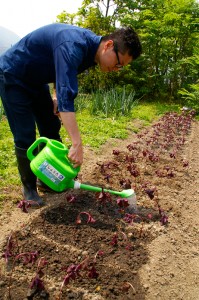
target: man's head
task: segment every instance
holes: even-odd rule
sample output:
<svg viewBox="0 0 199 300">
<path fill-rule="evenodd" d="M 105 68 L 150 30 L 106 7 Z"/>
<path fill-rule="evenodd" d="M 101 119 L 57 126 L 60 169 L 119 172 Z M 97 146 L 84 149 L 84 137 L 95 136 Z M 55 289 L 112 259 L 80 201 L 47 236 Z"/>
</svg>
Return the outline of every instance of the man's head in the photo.
<svg viewBox="0 0 199 300">
<path fill-rule="evenodd" d="M 126 28 L 121 28 L 110 34 L 102 37 L 101 42 L 96 55 L 96 61 L 99 65 L 101 70 L 105 72 L 115 71 L 119 70 L 124 66 L 139 57 L 142 51 L 141 43 L 137 34 L 131 27 Z"/>
</svg>

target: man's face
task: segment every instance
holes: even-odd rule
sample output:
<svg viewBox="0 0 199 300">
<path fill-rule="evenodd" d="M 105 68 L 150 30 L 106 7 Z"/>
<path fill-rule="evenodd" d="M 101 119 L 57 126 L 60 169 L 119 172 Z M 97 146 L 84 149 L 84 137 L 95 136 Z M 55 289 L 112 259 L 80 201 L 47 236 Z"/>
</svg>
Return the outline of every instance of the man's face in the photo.
<svg viewBox="0 0 199 300">
<path fill-rule="evenodd" d="M 121 70 L 123 66 L 125 66 L 131 62 L 132 61 L 132 57 L 127 54 L 128 53 L 124 54 L 124 55 L 119 52 L 118 51 L 114 44 L 112 40 L 111 40 L 104 42 L 104 43 L 101 50 L 99 60 L 99 64 L 101 71 L 106 72 L 116 71 Z"/>
</svg>

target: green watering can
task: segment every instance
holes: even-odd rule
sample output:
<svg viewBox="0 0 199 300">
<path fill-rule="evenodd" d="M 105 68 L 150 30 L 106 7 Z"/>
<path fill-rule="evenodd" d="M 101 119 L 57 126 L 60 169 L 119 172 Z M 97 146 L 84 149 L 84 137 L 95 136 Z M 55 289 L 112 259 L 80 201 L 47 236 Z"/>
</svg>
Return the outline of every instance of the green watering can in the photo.
<svg viewBox="0 0 199 300">
<path fill-rule="evenodd" d="M 69 188 L 80 189 L 97 192 L 101 192 L 103 188 L 84 184 L 74 180 L 80 170 L 80 167 L 74 168 L 67 156 L 69 151 L 67 147 L 61 142 L 43 137 L 40 137 L 31 145 L 27 151 L 27 156 L 31 162 L 30 165 L 31 169 L 36 176 L 43 182 L 53 190 L 57 192 L 62 192 Z M 124 190 L 120 192 L 106 189 L 103 189 L 104 192 L 108 192 L 111 194 L 117 195 L 123 198 L 135 197 L 135 193 L 133 189 Z M 45 147 L 36 155 L 34 154 L 41 144 L 42 148 L 45 143 Z"/>
</svg>

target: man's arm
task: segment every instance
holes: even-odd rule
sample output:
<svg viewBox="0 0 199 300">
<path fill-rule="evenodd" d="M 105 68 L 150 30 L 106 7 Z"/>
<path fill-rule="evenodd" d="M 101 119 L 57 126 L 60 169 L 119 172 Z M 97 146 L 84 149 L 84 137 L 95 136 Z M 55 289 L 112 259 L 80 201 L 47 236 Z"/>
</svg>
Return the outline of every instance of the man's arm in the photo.
<svg viewBox="0 0 199 300">
<path fill-rule="evenodd" d="M 69 152 L 68 157 L 70 161 L 74 164 L 74 167 L 80 166 L 82 164 L 83 160 L 83 150 L 81 138 L 76 119 L 75 113 L 73 112 L 60 112 L 60 116 L 64 127 L 69 135 L 70 139 L 71 139 L 72 145 Z"/>
</svg>

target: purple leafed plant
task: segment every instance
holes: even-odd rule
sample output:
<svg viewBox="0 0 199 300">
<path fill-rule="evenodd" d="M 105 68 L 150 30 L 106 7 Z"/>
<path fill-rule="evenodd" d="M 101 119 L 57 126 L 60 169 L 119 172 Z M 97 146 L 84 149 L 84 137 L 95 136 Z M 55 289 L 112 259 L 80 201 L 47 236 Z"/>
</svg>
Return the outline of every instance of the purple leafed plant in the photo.
<svg viewBox="0 0 199 300">
<path fill-rule="evenodd" d="M 33 290 L 40 291 L 45 290 L 45 287 L 43 281 L 40 277 L 39 274 L 36 274 L 34 278 L 32 280 L 30 285 L 30 289 L 35 289 Z"/>
<path fill-rule="evenodd" d="M 99 274 L 96 269 L 94 265 L 92 266 L 91 267 L 88 273 L 88 277 L 91 278 L 96 278 L 94 279 L 98 278 Z"/>
<path fill-rule="evenodd" d="M 158 204 L 158 208 L 160 217 L 160 223 L 163 225 L 167 225 L 168 223 L 168 217 L 165 213 Z"/>
<path fill-rule="evenodd" d="M 77 199 L 76 198 L 74 195 L 70 194 L 69 195 L 65 194 L 65 199 L 66 197 L 67 202 L 71 203 L 75 203 Z"/>
<path fill-rule="evenodd" d="M 122 188 L 125 189 L 131 189 L 131 182 L 128 178 L 126 179 L 121 179 L 119 182 Z"/>
<path fill-rule="evenodd" d="M 19 260 L 23 262 L 24 265 L 30 264 L 29 263 L 33 265 L 36 261 L 38 257 L 39 253 L 37 250 L 32 252 L 27 252 L 21 253 L 17 255 L 16 254 L 15 261 Z"/>
<path fill-rule="evenodd" d="M 123 293 L 127 293 L 128 292 L 131 287 L 135 293 L 135 289 L 131 283 L 127 282 L 123 282 L 122 287 L 121 285 L 121 290 Z"/>
<path fill-rule="evenodd" d="M 162 225 L 166 225 L 168 222 L 168 217 L 160 206 L 159 202 L 158 204 L 158 200 L 159 199 L 155 198 L 155 191 L 157 196 L 157 189 L 155 187 L 150 189 L 145 189 L 145 191 L 151 200 L 153 200 L 156 204 L 157 205 L 160 218 L 160 221 Z"/>
<path fill-rule="evenodd" d="M 117 200 L 117 204 L 119 207 L 119 211 L 120 213 L 124 213 L 127 207 L 129 207 L 129 204 L 128 199 L 124 198 L 118 198 Z"/>
<path fill-rule="evenodd" d="M 104 252 L 101 250 L 99 250 L 95 255 L 93 261 L 90 262 L 91 268 L 90 266 L 90 270 L 88 267 L 88 277 L 90 278 L 94 278 L 94 279 L 98 278 L 99 274 L 96 269 L 96 261 L 98 256 L 100 256 L 100 257 L 104 255 Z"/>
<path fill-rule="evenodd" d="M 131 244 L 128 240 L 127 235 L 122 231 L 117 231 L 119 232 L 115 232 L 111 240 L 110 245 L 114 247 L 118 247 L 119 246 L 119 242 L 122 240 L 125 244 L 124 246 L 126 250 L 130 250 L 132 249 L 132 245 Z M 121 235 L 121 239 L 120 237 Z"/>
<path fill-rule="evenodd" d="M 58 299 L 60 300 L 61 298 L 62 291 L 64 286 L 68 284 L 70 280 L 74 280 L 78 277 L 82 275 L 80 275 L 80 271 L 82 267 L 82 265 L 80 264 L 72 264 L 68 267 L 63 267 L 62 270 L 66 271 L 66 274 L 63 281 L 62 282 L 60 289 L 59 297 Z"/>
<path fill-rule="evenodd" d="M 77 217 L 76 222 L 76 224 L 81 224 L 82 223 L 81 219 L 81 215 L 86 215 L 87 217 L 87 223 L 86 221 L 87 225 L 89 223 L 95 223 L 96 221 L 92 216 L 90 213 L 86 212 L 80 212 Z"/>
<path fill-rule="evenodd" d="M 5 251 L 2 256 L 4 258 L 7 264 L 10 257 L 14 257 L 19 249 L 18 242 L 13 232 L 12 232 L 8 238 L 8 239 Z"/>
<path fill-rule="evenodd" d="M 172 152 L 168 155 L 170 155 L 170 158 L 174 158 L 175 160 L 176 156 L 176 153 L 174 152 Z"/>
<path fill-rule="evenodd" d="M 106 183 L 110 183 L 111 174 L 105 174 L 104 179 L 108 182 Z"/>
<path fill-rule="evenodd" d="M 29 209 L 32 205 L 40 207 L 40 206 L 36 201 L 30 200 L 26 201 L 28 200 L 22 200 L 18 203 L 17 207 L 21 209 L 23 211 L 21 212 L 28 213 L 28 207 Z"/>
<path fill-rule="evenodd" d="M 128 199 L 124 198 L 120 198 L 118 199 L 117 200 L 117 204 L 119 207 L 124 209 L 129 206 L 129 204 Z"/>
<path fill-rule="evenodd" d="M 101 174 L 106 174 L 106 170 L 108 169 L 108 170 L 113 168 L 117 168 L 118 167 L 118 163 L 110 161 L 102 164 L 98 163 L 96 164 L 100 166 L 100 170 Z"/>
<path fill-rule="evenodd" d="M 131 163 L 135 163 L 136 161 L 135 157 L 133 155 L 129 156 L 131 155 L 126 155 L 125 160 L 127 161 L 125 162 Z"/>
<path fill-rule="evenodd" d="M 45 257 L 41 257 L 38 262 L 37 266 L 37 270 L 35 275 L 31 282 L 30 287 L 30 289 L 34 289 L 34 293 L 37 292 L 41 292 L 39 291 L 45 290 L 44 282 L 43 282 L 42 278 L 44 275 L 44 269 L 48 262 L 46 261 Z"/>
<path fill-rule="evenodd" d="M 39 253 L 40 252 L 36 251 L 34 252 L 26 252 L 20 253 L 16 255 L 13 261 L 12 267 L 9 278 L 9 284 L 8 288 L 9 292 L 9 298 L 11 298 L 11 282 L 12 276 L 15 266 L 16 261 L 19 260 L 23 262 L 23 265 L 31 264 L 33 265 L 36 261 L 38 257 Z"/>
<path fill-rule="evenodd" d="M 112 238 L 112 239 L 110 243 L 111 246 L 117 246 L 118 244 L 118 235 L 119 234 L 115 233 Z"/>
<path fill-rule="evenodd" d="M 129 164 L 128 166 L 127 164 L 127 169 L 130 173 L 132 175 L 135 177 L 136 177 L 140 176 L 140 172 L 135 164 Z"/>
<path fill-rule="evenodd" d="M 130 152 L 131 151 L 137 150 L 137 146 L 135 142 L 133 143 L 128 145 L 127 148 Z"/>
<path fill-rule="evenodd" d="M 82 272 L 79 271 L 86 271 L 88 278 L 94 279 L 98 278 L 99 274 L 96 269 L 95 264 L 96 266 L 96 262 L 97 256 L 101 256 L 105 253 L 103 251 L 99 250 L 95 255 L 93 261 L 90 261 L 89 256 L 86 257 L 81 263 L 77 264 L 72 264 L 68 267 L 63 267 L 62 270 L 63 270 L 67 273 L 66 274 L 60 288 L 59 298 L 58 299 L 60 300 L 61 298 L 62 291 L 64 286 L 69 284 L 70 281 L 78 278 L 83 276 Z"/>
<path fill-rule="evenodd" d="M 186 160 L 183 160 L 182 158 L 182 164 L 184 168 L 188 166 L 189 164 L 190 163 Z"/>
<path fill-rule="evenodd" d="M 143 219 L 143 218 L 137 214 L 130 214 L 126 213 L 123 219 L 126 223 L 133 224 L 131 223 L 138 221 L 136 222 L 140 221 L 139 222 L 141 221 L 142 223 Z"/>
<path fill-rule="evenodd" d="M 156 190 L 157 192 L 156 187 L 152 187 L 154 188 L 147 188 L 146 187 L 145 192 L 151 200 L 154 198 L 155 194 Z"/>
<path fill-rule="evenodd" d="M 116 149 L 117 150 L 113 150 L 112 154 L 113 152 L 113 155 L 118 156 L 120 153 L 120 151 Z"/>
<path fill-rule="evenodd" d="M 100 205 L 104 206 L 108 203 L 112 202 L 112 199 L 110 193 L 106 192 L 104 192 L 103 188 L 102 191 L 98 193 L 96 193 L 96 197 L 97 201 Z"/>
</svg>

